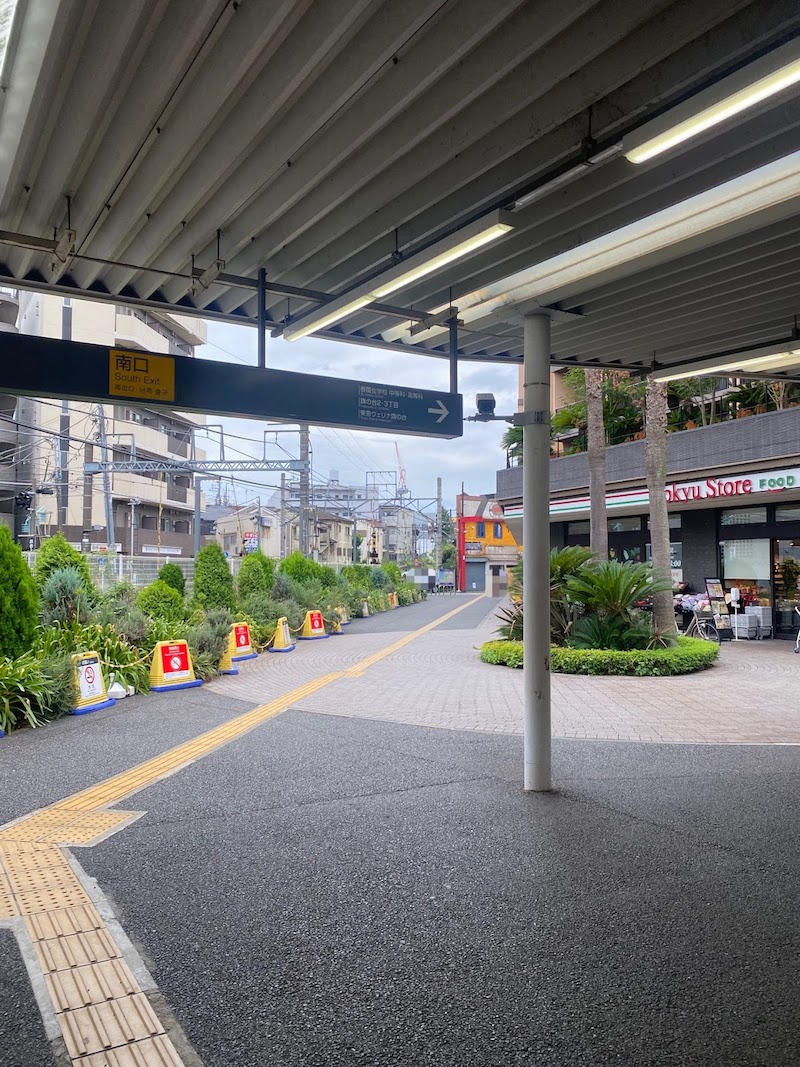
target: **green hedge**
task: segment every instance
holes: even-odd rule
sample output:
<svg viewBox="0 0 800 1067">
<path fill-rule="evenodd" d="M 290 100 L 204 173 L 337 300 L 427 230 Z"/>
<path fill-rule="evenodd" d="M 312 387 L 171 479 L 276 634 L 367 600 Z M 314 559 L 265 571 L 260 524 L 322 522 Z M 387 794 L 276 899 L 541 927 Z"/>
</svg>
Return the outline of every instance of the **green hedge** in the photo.
<svg viewBox="0 0 800 1067">
<path fill-rule="evenodd" d="M 554 673 L 596 675 L 662 676 L 683 674 L 712 667 L 719 653 L 719 645 L 696 638 L 679 637 L 676 648 L 624 651 L 551 647 L 551 668 Z M 480 656 L 483 662 L 517 668 L 523 667 L 523 647 L 522 642 L 492 641 L 483 645 Z"/>
</svg>

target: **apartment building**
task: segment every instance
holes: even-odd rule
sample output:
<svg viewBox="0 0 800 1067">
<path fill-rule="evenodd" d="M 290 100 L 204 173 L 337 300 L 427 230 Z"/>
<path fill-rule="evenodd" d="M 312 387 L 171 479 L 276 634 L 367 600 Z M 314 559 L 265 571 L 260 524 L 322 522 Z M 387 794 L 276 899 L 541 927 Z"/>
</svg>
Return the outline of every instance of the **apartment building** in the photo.
<svg viewBox="0 0 800 1067">
<path fill-rule="evenodd" d="M 194 431 L 205 424 L 204 417 L 125 402 L 105 405 L 40 398 L 20 398 L 16 403 L 16 485 L 31 492 L 30 504 L 16 507 L 15 532 L 20 543 L 31 548 L 59 529 L 76 547 L 88 540 L 90 548 L 136 555 L 189 556 L 193 554 L 194 478 L 191 472 L 115 473 L 108 476 L 84 474 L 84 464 L 102 459 L 102 437 L 108 442 L 107 459 L 129 460 L 134 442 L 137 459 L 187 460 L 191 457 Z M 19 293 L 18 332 L 144 351 L 190 356 L 206 341 L 206 323 L 199 318 L 146 311 L 46 294 Z M 108 519 L 113 519 L 113 542 L 109 536 Z"/>
</svg>

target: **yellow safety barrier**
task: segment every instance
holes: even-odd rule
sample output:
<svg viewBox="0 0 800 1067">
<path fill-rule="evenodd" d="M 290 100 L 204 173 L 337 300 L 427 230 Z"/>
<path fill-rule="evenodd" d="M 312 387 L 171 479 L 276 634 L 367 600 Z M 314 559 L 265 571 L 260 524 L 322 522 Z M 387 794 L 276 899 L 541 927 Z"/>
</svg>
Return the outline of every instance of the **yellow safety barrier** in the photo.
<svg viewBox="0 0 800 1067">
<path fill-rule="evenodd" d="M 108 697 L 104 678 L 98 654 L 95 650 L 76 654 L 71 657 L 75 690 L 79 694 L 75 706 L 69 714 L 76 715 L 84 714 L 114 705 L 116 699 Z"/>
<path fill-rule="evenodd" d="M 229 649 L 232 661 L 235 662 L 246 659 L 257 658 L 257 653 L 252 646 L 249 627 L 248 623 L 234 623 L 231 629 L 229 637 Z"/>
<path fill-rule="evenodd" d="M 163 641 L 156 644 L 153 655 L 150 674 L 151 690 L 158 692 L 200 686 L 203 682 L 195 677 L 190 653 L 185 639 L 171 642 Z"/>
<path fill-rule="evenodd" d="M 268 651 L 271 653 L 287 653 L 292 651 L 297 647 L 292 639 L 286 616 L 278 620 L 275 633 L 272 644 Z"/>
<path fill-rule="evenodd" d="M 329 636 L 326 632 L 323 617 L 321 611 L 317 610 L 311 610 L 306 613 L 302 631 L 298 638 L 302 640 L 310 640 L 326 638 Z"/>
</svg>

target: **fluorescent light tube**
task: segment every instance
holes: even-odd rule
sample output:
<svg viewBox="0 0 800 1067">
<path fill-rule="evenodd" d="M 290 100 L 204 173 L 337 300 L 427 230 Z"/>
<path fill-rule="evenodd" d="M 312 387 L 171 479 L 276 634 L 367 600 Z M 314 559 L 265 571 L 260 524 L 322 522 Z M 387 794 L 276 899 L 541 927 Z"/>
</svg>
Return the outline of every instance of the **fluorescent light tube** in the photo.
<svg viewBox="0 0 800 1067">
<path fill-rule="evenodd" d="M 598 284 L 603 273 L 635 262 L 645 256 L 682 243 L 746 217 L 800 197 L 800 151 L 786 156 L 532 266 L 455 300 L 459 318 L 465 323 L 472 323 L 495 313 L 516 308 L 577 283 Z M 408 322 L 391 327 L 382 334 L 384 340 L 394 341 L 408 336 Z M 446 332 L 447 327 L 434 326 L 415 335 L 415 339 L 426 340 Z M 444 310 L 445 306 L 429 310 L 432 315 Z"/>
<path fill-rule="evenodd" d="M 439 269 L 443 266 L 466 255 L 508 232 L 513 228 L 510 224 L 498 222 L 450 249 L 424 261 L 395 278 L 373 289 L 372 293 L 375 299 L 380 299 Z"/>
<path fill-rule="evenodd" d="M 769 53 L 648 123 L 623 139 L 623 151 L 629 162 L 640 164 L 702 133 L 773 96 L 800 81 L 800 44 L 795 40 Z"/>
<path fill-rule="evenodd" d="M 719 373 L 727 373 L 746 378 L 748 372 L 761 373 L 771 370 L 776 370 L 800 364 L 800 349 L 793 350 L 773 351 L 769 354 L 761 355 L 756 352 L 733 354 L 723 357 L 713 357 L 697 361 L 690 364 L 679 364 L 673 369 L 663 367 L 650 376 L 657 381 L 672 381 L 696 377 L 703 377 Z"/>
<path fill-rule="evenodd" d="M 335 323 L 372 302 L 373 298 L 372 294 L 366 294 L 345 303 L 334 301 L 337 305 L 336 309 L 331 309 L 329 304 L 324 304 L 317 310 L 298 320 L 296 324 L 288 326 L 284 331 L 283 335 L 286 340 L 295 341 Z"/>
<path fill-rule="evenodd" d="M 355 311 L 396 291 L 495 240 L 513 229 L 513 225 L 501 211 L 495 211 L 458 231 L 427 249 L 413 255 L 373 279 L 308 313 L 284 330 L 283 337 L 292 342 L 333 324 Z"/>
</svg>

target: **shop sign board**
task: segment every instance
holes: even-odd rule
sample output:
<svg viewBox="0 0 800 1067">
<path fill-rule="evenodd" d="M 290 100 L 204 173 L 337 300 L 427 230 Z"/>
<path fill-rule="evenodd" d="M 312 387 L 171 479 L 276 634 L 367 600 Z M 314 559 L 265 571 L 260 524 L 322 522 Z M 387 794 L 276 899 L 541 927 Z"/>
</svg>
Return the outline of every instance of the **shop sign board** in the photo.
<svg viewBox="0 0 800 1067">
<path fill-rule="evenodd" d="M 718 501 L 726 503 L 757 494 L 776 493 L 800 489 L 800 466 L 751 472 L 728 476 L 716 476 L 688 482 L 669 483 L 665 488 L 668 504 L 678 505 L 704 501 Z M 646 510 L 649 505 L 649 494 L 645 488 L 606 493 L 606 506 L 611 511 L 624 508 L 630 511 L 639 508 Z M 590 497 L 584 496 L 575 498 L 550 500 L 550 518 L 590 511 Z M 518 505 L 506 507 L 504 512 L 506 519 L 522 519 L 523 508 Z"/>
</svg>

